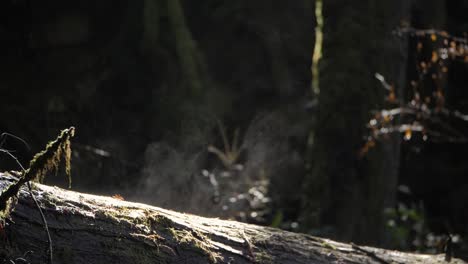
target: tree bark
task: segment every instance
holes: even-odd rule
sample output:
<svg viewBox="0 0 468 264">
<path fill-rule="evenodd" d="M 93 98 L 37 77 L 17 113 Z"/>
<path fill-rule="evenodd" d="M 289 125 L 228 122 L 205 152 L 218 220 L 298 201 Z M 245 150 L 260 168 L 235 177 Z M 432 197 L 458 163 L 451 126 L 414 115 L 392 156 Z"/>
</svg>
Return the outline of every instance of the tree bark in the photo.
<svg viewBox="0 0 468 264">
<path fill-rule="evenodd" d="M 137 203 L 128 202 L 113 198 L 80 193 L 34 183 L 33 192 L 46 216 L 53 243 L 53 263 L 288 263 L 439 263 L 443 261 L 443 255 L 423 255 L 404 253 L 368 247 L 360 247 L 302 234 L 288 232 L 277 229 L 224 220 L 206 218 L 172 211 Z M 47 242 L 42 221 L 27 189 L 22 188 L 19 193 L 13 210 L 1 229 L 0 260 L 4 263 L 47 263 Z M 0 190 L 18 179 L 8 174 L 0 173 Z M 459 259 L 451 263 L 465 263 Z"/>
<path fill-rule="evenodd" d="M 405 76 L 406 52 L 404 42 L 392 35 L 392 30 L 397 29 L 402 20 L 408 21 L 409 5 L 404 1 L 369 1 L 351 2 L 347 0 L 330 0 L 323 3 L 324 24 L 322 57 L 319 68 L 320 86 L 313 141 L 310 157 L 310 173 L 305 179 L 302 217 L 302 228 L 310 231 L 329 229 L 327 235 L 347 241 L 357 241 L 379 245 L 386 245 L 386 238 L 384 209 L 394 206 L 400 160 L 399 135 L 392 137 L 387 141 L 380 144 L 365 157 L 360 157 L 358 153 L 364 144 L 363 138 L 367 134 L 366 125 L 371 116 L 371 110 L 384 103 L 385 91 L 374 77 L 375 72 L 382 74 L 392 83 L 399 87 L 404 85 Z"/>
</svg>

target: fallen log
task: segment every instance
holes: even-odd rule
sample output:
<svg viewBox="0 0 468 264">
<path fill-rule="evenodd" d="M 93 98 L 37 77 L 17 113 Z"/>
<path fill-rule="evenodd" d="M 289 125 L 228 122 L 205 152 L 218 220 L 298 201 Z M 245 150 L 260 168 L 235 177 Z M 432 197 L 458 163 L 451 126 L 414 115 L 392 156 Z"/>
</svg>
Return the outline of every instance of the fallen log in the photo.
<svg viewBox="0 0 468 264">
<path fill-rule="evenodd" d="M 427 255 L 406 253 L 337 242 L 327 239 L 232 221 L 202 217 L 167 210 L 143 204 L 128 202 L 113 198 L 80 193 L 35 183 L 32 189 L 46 217 L 53 244 L 53 263 L 182 263 L 385 263 L 445 263 L 444 255 Z M 13 211 L 0 227 L 0 263 L 48 263 L 48 242 L 39 213 L 27 188 L 23 187 L 18 192 Z M 4 190 L 18 179 L 8 173 L 0 173 L 0 192 Z M 450 263 L 467 263 L 457 259 L 452 259 Z"/>
</svg>

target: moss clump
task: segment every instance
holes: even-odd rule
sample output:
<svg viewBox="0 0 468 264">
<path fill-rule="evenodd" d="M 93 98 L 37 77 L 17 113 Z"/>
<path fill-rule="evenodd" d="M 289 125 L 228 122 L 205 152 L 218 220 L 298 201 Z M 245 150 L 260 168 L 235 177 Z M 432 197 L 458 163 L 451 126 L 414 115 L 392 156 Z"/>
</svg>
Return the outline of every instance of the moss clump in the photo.
<svg viewBox="0 0 468 264">
<path fill-rule="evenodd" d="M 0 225 L 4 226 L 3 225 L 4 221 L 10 214 L 13 209 L 15 204 L 16 204 L 16 200 L 13 196 L 12 198 L 6 200 L 4 206 L 6 207 L 2 210 L 0 210 Z"/>
<path fill-rule="evenodd" d="M 265 252 L 257 252 L 259 253 L 255 253 L 255 259 L 254 257 L 255 263 L 274 263 L 274 261 L 273 257 L 269 254 Z"/>
<path fill-rule="evenodd" d="M 37 180 L 42 183 L 47 173 L 53 171 L 57 171 L 61 160 L 63 159 L 65 164 L 65 170 L 68 177 L 69 183 L 69 189 L 71 186 L 71 144 L 70 140 L 74 135 L 74 127 L 70 127 L 69 129 L 62 130 L 60 134 L 56 140 L 49 142 L 44 150 L 36 154 L 30 162 L 29 168 L 22 174 L 25 179 L 27 175 L 30 180 Z"/>
<path fill-rule="evenodd" d="M 11 198 L 16 195 L 23 184 L 32 180 L 42 181 L 47 173 L 51 171 L 56 171 L 62 159 L 65 161 L 65 169 L 68 176 L 69 184 L 71 188 L 71 178 L 70 174 L 71 166 L 71 145 L 70 140 L 74 135 L 75 127 L 71 127 L 68 129 L 62 130 L 59 136 L 53 141 L 49 142 L 44 150 L 36 154 L 30 162 L 29 168 L 21 173 L 21 176 L 17 182 L 9 186 L 0 196 L 0 210 L 6 217 L 8 213 L 7 209 L 9 202 L 11 206 Z"/>
<path fill-rule="evenodd" d="M 159 229 L 162 228 L 166 229 L 171 228 L 175 225 L 175 223 L 167 217 L 159 214 L 154 214 L 154 213 L 147 216 L 147 222 L 150 227 Z"/>
<path fill-rule="evenodd" d="M 217 253 L 210 250 L 209 238 L 200 232 L 196 231 L 180 230 L 173 228 L 168 229 L 176 241 L 181 244 L 188 246 L 202 253 L 207 256 L 211 263 L 216 263 L 223 258 Z"/>
</svg>

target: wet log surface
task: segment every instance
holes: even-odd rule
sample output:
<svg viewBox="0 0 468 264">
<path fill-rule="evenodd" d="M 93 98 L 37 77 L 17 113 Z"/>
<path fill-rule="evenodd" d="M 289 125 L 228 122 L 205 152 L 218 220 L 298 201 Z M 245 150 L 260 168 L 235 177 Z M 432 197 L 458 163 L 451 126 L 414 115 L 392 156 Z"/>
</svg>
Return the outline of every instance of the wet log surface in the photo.
<svg viewBox="0 0 468 264">
<path fill-rule="evenodd" d="M 46 216 L 53 244 L 53 263 L 446 263 L 443 255 L 420 255 L 341 243 L 326 239 L 232 221 L 201 217 L 167 210 L 143 204 L 129 202 L 107 197 L 85 194 L 39 184 L 33 184 L 33 191 Z M 38 211 L 27 189 L 23 187 L 19 192 L 14 210 L 10 215 L 10 219 L 5 220 L 0 231 L 0 263 L 48 263 L 47 252 L 47 237 Z M 0 191 L 17 179 L 9 175 L 0 173 Z M 466 263 L 456 258 L 449 263 Z"/>
</svg>

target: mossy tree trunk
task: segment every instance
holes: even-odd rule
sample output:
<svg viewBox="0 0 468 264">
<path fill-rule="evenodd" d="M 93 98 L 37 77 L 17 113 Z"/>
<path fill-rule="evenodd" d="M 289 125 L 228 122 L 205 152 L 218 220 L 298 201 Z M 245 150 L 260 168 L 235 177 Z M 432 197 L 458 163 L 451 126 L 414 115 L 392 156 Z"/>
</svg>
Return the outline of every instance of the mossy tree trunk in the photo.
<svg viewBox="0 0 468 264">
<path fill-rule="evenodd" d="M 406 47 L 402 41 L 393 36 L 391 32 L 399 26 L 402 20 L 408 20 L 409 6 L 405 1 L 388 0 L 379 2 L 371 1 L 352 2 L 343 0 L 323 1 L 324 30 L 323 50 L 319 73 L 320 81 L 319 105 L 317 112 L 317 120 L 311 149 L 310 170 L 304 189 L 304 198 L 303 225 L 307 231 L 328 230 L 329 235 L 340 239 L 378 243 L 383 242 L 384 208 L 393 205 L 398 176 L 400 147 L 398 136 L 380 144 L 364 158 L 359 158 L 359 150 L 363 145 L 366 132 L 366 124 L 370 117 L 370 111 L 383 105 L 384 91 L 373 76 L 377 71 L 397 86 L 403 87 L 405 79 Z"/>
<path fill-rule="evenodd" d="M 445 256 L 417 255 L 345 244 L 301 234 L 293 233 L 270 228 L 217 219 L 212 219 L 189 215 L 141 204 L 127 202 L 117 199 L 74 192 L 35 183 L 33 191 L 45 213 L 53 243 L 53 255 L 54 263 L 181 263 L 326 263 L 440 263 Z M 20 189 L 15 207 L 8 220 L 2 222 L 0 250 L 0 260 L 4 263 L 47 263 L 45 233 L 37 210 L 26 189 Z M 18 179 L 0 172 L 0 191 Z M 465 263 L 454 259 L 451 263 Z"/>
<path fill-rule="evenodd" d="M 207 84 L 206 81 L 207 76 L 204 67 L 204 62 L 200 51 L 198 50 L 196 42 L 192 36 L 191 31 L 188 29 L 185 18 L 182 5 L 180 0 L 167 0 L 167 9 L 172 32 L 174 34 L 176 50 L 180 65 L 181 70 L 188 87 L 190 88 L 189 95 L 197 97 L 200 96 L 203 90 Z"/>
</svg>

